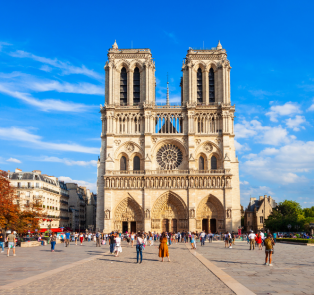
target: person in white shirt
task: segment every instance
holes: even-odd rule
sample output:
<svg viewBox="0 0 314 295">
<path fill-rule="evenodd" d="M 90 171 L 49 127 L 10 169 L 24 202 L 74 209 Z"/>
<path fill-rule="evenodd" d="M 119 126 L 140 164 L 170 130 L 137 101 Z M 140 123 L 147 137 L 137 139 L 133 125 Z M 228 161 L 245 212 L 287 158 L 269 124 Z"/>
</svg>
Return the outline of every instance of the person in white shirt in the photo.
<svg viewBox="0 0 314 295">
<path fill-rule="evenodd" d="M 200 236 L 201 246 L 204 246 L 205 244 L 205 232 L 203 232 L 205 231 L 201 232 Z"/>
<path fill-rule="evenodd" d="M 255 249 L 255 242 L 256 236 L 254 232 L 252 230 L 251 232 L 248 237 L 249 237 L 250 243 L 250 250 L 252 250 L 252 247 L 254 251 Z"/>
<path fill-rule="evenodd" d="M 118 257 L 119 256 L 119 252 L 122 252 L 121 241 L 121 237 L 120 239 L 119 234 L 116 234 L 115 241 L 115 247 L 114 249 L 115 257 Z"/>
</svg>

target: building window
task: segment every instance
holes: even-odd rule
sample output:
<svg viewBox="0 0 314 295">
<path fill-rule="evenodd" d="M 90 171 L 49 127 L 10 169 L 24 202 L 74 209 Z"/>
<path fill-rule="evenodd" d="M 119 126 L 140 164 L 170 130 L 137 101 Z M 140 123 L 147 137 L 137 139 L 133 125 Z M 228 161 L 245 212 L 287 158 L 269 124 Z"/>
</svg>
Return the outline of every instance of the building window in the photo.
<svg viewBox="0 0 314 295">
<path fill-rule="evenodd" d="M 140 73 L 138 68 L 137 66 L 134 70 L 133 79 L 133 103 L 134 105 L 138 105 L 140 101 Z"/>
<path fill-rule="evenodd" d="M 205 167 L 204 166 L 205 163 L 204 158 L 205 157 L 201 156 L 199 158 L 199 170 L 204 170 Z"/>
<path fill-rule="evenodd" d="M 28 182 L 28 188 L 31 188 L 32 187 L 31 182 Z"/>
<path fill-rule="evenodd" d="M 124 156 L 123 155 L 120 159 L 120 170 L 124 171 L 127 170 L 126 167 L 126 157 Z"/>
<path fill-rule="evenodd" d="M 202 71 L 200 67 L 197 72 L 197 103 L 199 104 L 203 103 L 202 86 Z"/>
<path fill-rule="evenodd" d="M 36 188 L 39 188 L 39 183 L 36 183 Z"/>
<path fill-rule="evenodd" d="M 17 187 L 21 188 L 19 187 L 21 187 L 21 183 L 19 181 L 17 184 Z"/>
<path fill-rule="evenodd" d="M 133 170 L 137 170 L 136 171 L 140 170 L 140 158 L 137 156 L 135 156 L 133 160 Z"/>
<path fill-rule="evenodd" d="M 212 156 L 211 159 L 211 169 L 217 169 L 217 158 L 214 156 Z"/>
<path fill-rule="evenodd" d="M 209 102 L 215 102 L 215 94 L 214 77 L 214 72 L 212 68 L 211 68 L 209 72 Z"/>
<path fill-rule="evenodd" d="M 127 73 L 125 68 L 124 66 L 121 70 L 120 77 L 120 105 L 126 105 L 127 103 Z"/>
<path fill-rule="evenodd" d="M 263 216 L 260 216 L 260 223 L 264 224 L 263 223 Z"/>
<path fill-rule="evenodd" d="M 250 222 L 248 220 L 248 226 L 250 226 Z"/>
</svg>

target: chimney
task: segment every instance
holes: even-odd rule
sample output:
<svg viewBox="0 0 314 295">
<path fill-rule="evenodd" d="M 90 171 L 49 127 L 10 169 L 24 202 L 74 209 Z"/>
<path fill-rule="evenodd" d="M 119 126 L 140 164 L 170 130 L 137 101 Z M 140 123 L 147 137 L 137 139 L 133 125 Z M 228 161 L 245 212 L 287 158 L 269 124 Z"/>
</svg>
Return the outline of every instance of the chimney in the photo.
<svg viewBox="0 0 314 295">
<path fill-rule="evenodd" d="M 15 170 L 15 174 L 16 173 L 22 172 L 22 170 L 18 168 L 16 168 Z"/>
<path fill-rule="evenodd" d="M 34 173 L 41 174 L 41 171 L 39 170 L 33 170 L 32 172 Z"/>
<path fill-rule="evenodd" d="M 259 196 L 259 199 L 260 201 L 263 200 L 263 196 Z"/>
</svg>

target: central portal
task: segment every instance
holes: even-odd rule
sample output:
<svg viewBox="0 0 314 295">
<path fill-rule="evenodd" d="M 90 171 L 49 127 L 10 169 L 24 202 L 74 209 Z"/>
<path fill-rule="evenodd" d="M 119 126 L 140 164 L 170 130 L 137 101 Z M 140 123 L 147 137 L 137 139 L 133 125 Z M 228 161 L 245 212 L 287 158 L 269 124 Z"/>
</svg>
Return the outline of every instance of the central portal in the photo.
<svg viewBox="0 0 314 295">
<path fill-rule="evenodd" d="M 209 230 L 208 223 L 208 219 L 203 219 L 202 222 L 202 231 L 205 231 L 205 233 L 208 233 L 208 228 Z"/>
<path fill-rule="evenodd" d="M 188 231 L 188 211 L 185 202 L 176 194 L 170 191 L 170 192 L 165 193 L 158 198 L 154 204 L 152 210 L 151 219 L 152 217 L 152 231 L 161 232 L 169 232 Z"/>
</svg>

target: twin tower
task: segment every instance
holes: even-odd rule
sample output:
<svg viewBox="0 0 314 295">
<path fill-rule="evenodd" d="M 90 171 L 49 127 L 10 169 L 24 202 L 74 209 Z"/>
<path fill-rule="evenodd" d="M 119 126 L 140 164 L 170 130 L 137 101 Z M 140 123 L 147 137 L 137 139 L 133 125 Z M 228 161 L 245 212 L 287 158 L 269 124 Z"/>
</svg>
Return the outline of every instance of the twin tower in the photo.
<svg viewBox="0 0 314 295">
<path fill-rule="evenodd" d="M 105 66 L 105 105 L 100 107 L 102 126 L 101 138 L 102 142 L 98 167 L 97 190 L 97 211 L 96 228 L 104 232 L 118 231 L 123 232 L 149 231 L 153 232 L 202 231 L 211 232 L 238 231 L 241 217 L 238 160 L 235 155 L 234 138 L 234 116 L 235 108 L 230 101 L 230 66 L 225 49 L 220 44 L 209 50 L 189 49 L 182 65 L 181 92 L 181 106 L 172 106 L 168 103 L 162 106 L 155 104 L 155 67 L 150 49 L 119 49 L 116 41 L 108 52 L 108 60 Z"/>
</svg>

